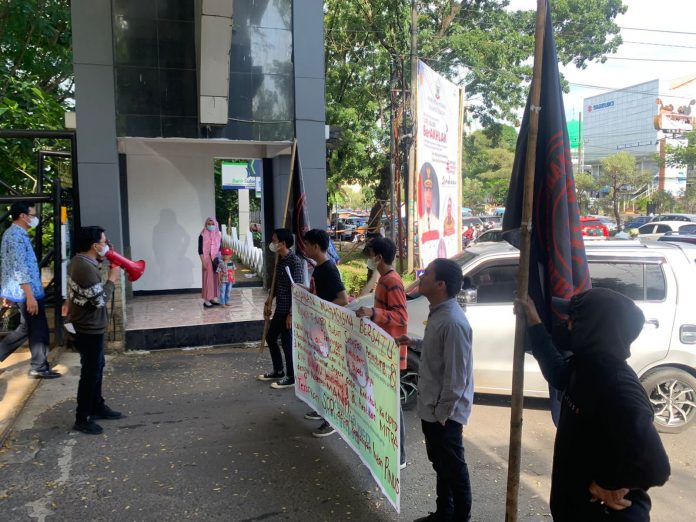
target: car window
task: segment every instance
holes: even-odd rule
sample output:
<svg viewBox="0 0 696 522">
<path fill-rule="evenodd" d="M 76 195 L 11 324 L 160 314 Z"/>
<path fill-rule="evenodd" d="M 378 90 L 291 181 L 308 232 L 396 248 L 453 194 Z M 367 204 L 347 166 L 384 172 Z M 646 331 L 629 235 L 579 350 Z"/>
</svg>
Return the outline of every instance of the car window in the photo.
<svg viewBox="0 0 696 522">
<path fill-rule="evenodd" d="M 477 291 L 477 304 L 504 303 L 512 303 L 517 285 L 517 277 L 518 269 L 517 265 L 496 265 L 483 268 L 472 275 L 472 282 Z"/>
<path fill-rule="evenodd" d="M 655 226 L 651 224 L 641 226 L 638 230 L 640 235 L 641 234 L 649 234 L 653 231 Z"/>
<path fill-rule="evenodd" d="M 618 292 L 636 301 L 655 300 L 664 300 L 666 293 L 666 284 L 661 264 L 625 263 L 590 262 L 589 267 L 593 287 L 607 288 Z"/>
<path fill-rule="evenodd" d="M 661 224 L 656 226 L 656 233 L 662 233 L 671 232 L 672 230 L 672 228 L 668 225 Z"/>
<path fill-rule="evenodd" d="M 678 230 L 680 234 L 696 234 L 696 224 L 687 224 L 689 225 L 684 225 L 680 226 Z"/>
<path fill-rule="evenodd" d="M 581 223 L 582 226 L 602 226 L 603 224 L 601 221 L 597 220 L 585 220 L 581 221 Z"/>
</svg>

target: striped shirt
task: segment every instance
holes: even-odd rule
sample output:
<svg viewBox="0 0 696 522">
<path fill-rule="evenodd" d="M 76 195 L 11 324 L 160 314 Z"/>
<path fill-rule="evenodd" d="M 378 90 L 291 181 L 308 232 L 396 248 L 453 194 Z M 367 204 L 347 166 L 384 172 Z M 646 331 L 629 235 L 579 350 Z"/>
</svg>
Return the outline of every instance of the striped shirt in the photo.
<svg viewBox="0 0 696 522">
<path fill-rule="evenodd" d="M 408 314 L 406 296 L 402 280 L 395 270 L 391 271 L 381 276 L 377 284 L 374 295 L 374 313 L 372 320 L 394 338 L 407 334 Z M 400 347 L 400 369 L 406 369 L 407 347 L 404 345 Z"/>
</svg>

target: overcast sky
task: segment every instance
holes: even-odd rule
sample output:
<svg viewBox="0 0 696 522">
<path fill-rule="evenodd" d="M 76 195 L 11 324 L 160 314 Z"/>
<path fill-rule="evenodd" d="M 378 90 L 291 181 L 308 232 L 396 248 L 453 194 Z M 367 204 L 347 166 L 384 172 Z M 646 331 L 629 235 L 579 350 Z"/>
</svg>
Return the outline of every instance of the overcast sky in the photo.
<svg viewBox="0 0 696 522">
<path fill-rule="evenodd" d="M 579 69 L 572 65 L 564 67 L 560 70 L 571 85 L 571 91 L 564 99 L 567 119 L 576 119 L 583 106 L 583 98 L 596 95 L 611 89 L 625 87 L 657 78 L 669 80 L 696 73 L 696 0 L 622 0 L 628 8 L 627 13 L 616 18 L 616 22 L 621 28 L 621 34 L 624 41 L 616 54 L 610 56 L 604 64 L 591 63 L 586 69 Z M 511 0 L 511 9 L 536 9 L 536 0 Z M 648 61 L 648 59 L 667 60 L 673 61 Z M 635 60 L 624 60 L 618 58 L 632 58 Z M 684 31 L 691 34 L 677 34 Z"/>
</svg>

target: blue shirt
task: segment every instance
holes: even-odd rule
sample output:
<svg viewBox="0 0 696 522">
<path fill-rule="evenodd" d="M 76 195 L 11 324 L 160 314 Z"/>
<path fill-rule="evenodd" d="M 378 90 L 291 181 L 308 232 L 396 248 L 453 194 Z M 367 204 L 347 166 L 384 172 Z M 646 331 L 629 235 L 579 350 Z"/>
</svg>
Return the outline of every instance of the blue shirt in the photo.
<svg viewBox="0 0 696 522">
<path fill-rule="evenodd" d="M 38 264 L 29 235 L 25 229 L 13 223 L 3 234 L 0 250 L 1 265 L 0 278 L 1 283 L 0 296 L 14 302 L 20 303 L 26 301 L 26 296 L 20 284 L 30 283 L 35 299 L 42 299 L 45 295 L 41 280 Z"/>
<path fill-rule="evenodd" d="M 420 418 L 428 422 L 445 422 L 448 418 L 466 426 L 471 412 L 474 395 L 472 352 L 472 331 L 463 311 L 454 298 L 431 307 L 423 339 L 417 343 L 421 346 L 419 373 L 417 411 Z"/>
</svg>

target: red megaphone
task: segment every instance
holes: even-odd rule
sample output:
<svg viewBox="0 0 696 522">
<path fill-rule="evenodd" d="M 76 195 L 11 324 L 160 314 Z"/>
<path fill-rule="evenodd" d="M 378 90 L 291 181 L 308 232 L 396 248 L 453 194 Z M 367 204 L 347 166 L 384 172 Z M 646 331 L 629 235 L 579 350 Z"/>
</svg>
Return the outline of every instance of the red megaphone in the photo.
<svg viewBox="0 0 696 522">
<path fill-rule="evenodd" d="M 116 266 L 123 268 L 127 275 L 129 281 L 134 282 L 142 276 L 146 268 L 146 264 L 144 260 L 137 261 L 133 261 L 123 256 L 111 248 L 107 253 L 105 257 L 109 262 Z"/>
</svg>

